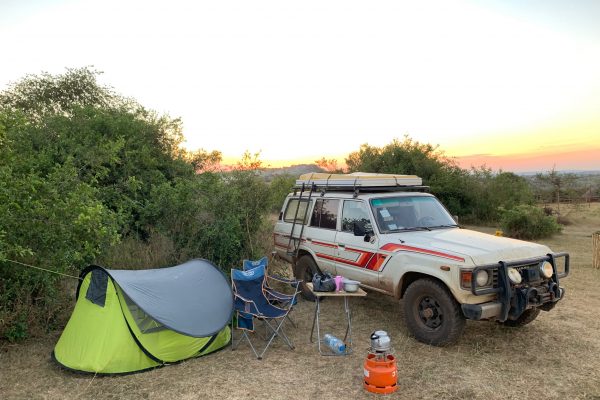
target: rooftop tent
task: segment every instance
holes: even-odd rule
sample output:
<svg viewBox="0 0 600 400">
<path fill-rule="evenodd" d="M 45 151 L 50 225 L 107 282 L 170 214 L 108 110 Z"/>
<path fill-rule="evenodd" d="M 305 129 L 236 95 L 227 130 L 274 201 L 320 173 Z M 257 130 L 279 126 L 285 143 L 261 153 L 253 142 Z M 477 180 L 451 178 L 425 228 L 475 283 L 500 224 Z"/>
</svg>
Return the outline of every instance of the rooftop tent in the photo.
<svg viewBox="0 0 600 400">
<path fill-rule="evenodd" d="M 228 324 L 233 310 L 233 296 L 228 280 L 216 266 L 206 260 L 195 259 L 174 267 L 148 270 L 111 270 L 92 265 L 82 272 L 74 311 L 53 352 L 54 359 L 64 367 L 78 371 L 106 374 L 127 373 L 153 368 L 161 365 L 207 354 L 226 346 L 230 342 L 231 334 Z"/>
<path fill-rule="evenodd" d="M 422 185 L 422 180 L 419 176 L 411 175 L 383 174 L 374 173 L 355 172 L 351 174 L 310 173 L 301 175 L 296 182 L 296 187 L 300 187 L 303 183 L 306 186 L 314 185 L 317 187 L 333 188 L 340 187 L 350 188 L 371 187 L 384 187 L 415 186 Z"/>
</svg>

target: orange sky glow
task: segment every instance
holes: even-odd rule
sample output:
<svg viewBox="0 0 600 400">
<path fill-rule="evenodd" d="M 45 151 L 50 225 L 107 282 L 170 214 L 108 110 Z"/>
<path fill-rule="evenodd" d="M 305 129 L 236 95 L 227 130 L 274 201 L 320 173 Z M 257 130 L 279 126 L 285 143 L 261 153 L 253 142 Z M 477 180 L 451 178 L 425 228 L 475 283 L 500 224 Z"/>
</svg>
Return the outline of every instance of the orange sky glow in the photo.
<svg viewBox="0 0 600 400">
<path fill-rule="evenodd" d="M 247 151 L 259 154 L 265 166 L 277 167 L 334 158 L 340 161 L 365 143 L 381 147 L 406 134 L 418 142 L 434 144 L 465 167 L 485 165 L 508 171 L 600 170 L 600 2 L 591 0 L 550 0 L 538 1 L 502 0 L 433 0 L 429 2 L 388 0 L 369 2 L 354 0 L 306 0 L 299 2 L 230 0 L 226 2 L 175 0 L 42 0 L 20 1 L 0 1 L 0 31 L 4 54 L 11 54 L 10 62 L 0 63 L 0 90 L 29 73 L 62 73 L 65 69 L 91 65 L 103 73 L 101 83 L 153 110 L 182 119 L 187 150 L 221 150 L 224 164 L 233 164 Z"/>
</svg>

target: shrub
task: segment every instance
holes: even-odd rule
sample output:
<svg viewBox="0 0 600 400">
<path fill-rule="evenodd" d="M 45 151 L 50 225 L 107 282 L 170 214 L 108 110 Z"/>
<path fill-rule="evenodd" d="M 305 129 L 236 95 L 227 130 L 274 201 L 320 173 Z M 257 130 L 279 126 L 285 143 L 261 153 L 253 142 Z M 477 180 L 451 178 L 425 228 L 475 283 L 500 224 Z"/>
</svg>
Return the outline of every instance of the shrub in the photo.
<svg viewBox="0 0 600 400">
<path fill-rule="evenodd" d="M 359 150 L 348 155 L 346 162 L 349 172 L 368 172 L 404 174 L 413 174 L 422 177 L 424 185 L 429 185 L 432 193 L 437 196 L 452 214 L 460 215 L 462 221 L 474 223 L 486 223 L 498 221 L 500 217 L 498 207 L 511 208 L 518 204 L 533 204 L 533 195 L 526 180 L 512 173 L 500 171 L 496 173 L 486 167 L 464 169 L 459 166 L 454 159 L 448 157 L 434 145 L 417 142 L 407 136 L 401 141 L 397 139 L 382 147 L 362 145 Z M 318 164 L 322 166 L 327 160 L 319 160 Z"/>
<path fill-rule="evenodd" d="M 268 187 L 257 171 L 262 167 L 257 155 L 246 154 L 236 170 L 226 173 L 209 172 L 220 159 L 220 152 L 188 154 L 179 147 L 182 140 L 181 121 L 149 111 L 131 99 L 122 98 L 96 82 L 96 72 L 84 69 L 67 71 L 64 75 L 29 76 L 0 93 L 0 337 L 17 340 L 52 329 L 57 325 L 58 317 L 67 307 L 67 291 L 60 289 L 66 280 L 53 274 L 26 268 L 16 263 L 35 265 L 73 276 L 89 263 L 101 263 L 111 267 L 143 268 L 169 265 L 195 257 L 204 257 L 225 269 L 238 264 L 245 257 L 255 258 L 265 254 L 265 217 L 271 204 Z"/>
<path fill-rule="evenodd" d="M 279 212 L 286 197 L 293 189 L 297 177 L 287 174 L 277 176 L 271 181 L 270 186 L 270 207 L 272 212 Z"/>
<path fill-rule="evenodd" d="M 527 205 L 519 205 L 511 209 L 500 209 L 502 215 L 501 220 L 501 225 L 506 235 L 514 238 L 525 239 L 536 239 L 550 236 L 561 231 L 562 227 L 559 225 L 554 217 L 545 215 L 543 210 L 535 206 Z"/>
</svg>

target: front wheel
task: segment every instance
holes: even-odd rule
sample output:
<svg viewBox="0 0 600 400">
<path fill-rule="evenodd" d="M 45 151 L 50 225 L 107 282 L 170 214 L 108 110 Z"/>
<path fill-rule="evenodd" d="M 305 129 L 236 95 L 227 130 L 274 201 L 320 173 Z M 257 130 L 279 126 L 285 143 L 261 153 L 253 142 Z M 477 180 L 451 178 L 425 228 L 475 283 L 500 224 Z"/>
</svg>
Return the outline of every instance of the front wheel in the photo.
<svg viewBox="0 0 600 400">
<path fill-rule="evenodd" d="M 517 319 L 513 320 L 507 320 L 501 323 L 509 327 L 521 327 L 526 325 L 530 323 L 537 318 L 541 310 L 537 308 L 533 308 L 524 311 Z"/>
<path fill-rule="evenodd" d="M 409 285 L 404 296 L 404 308 L 407 327 L 417 340 L 431 345 L 442 346 L 455 342 L 463 332 L 465 325 L 465 319 L 461 311 L 460 306 L 442 283 L 431 279 L 419 279 Z"/>
</svg>

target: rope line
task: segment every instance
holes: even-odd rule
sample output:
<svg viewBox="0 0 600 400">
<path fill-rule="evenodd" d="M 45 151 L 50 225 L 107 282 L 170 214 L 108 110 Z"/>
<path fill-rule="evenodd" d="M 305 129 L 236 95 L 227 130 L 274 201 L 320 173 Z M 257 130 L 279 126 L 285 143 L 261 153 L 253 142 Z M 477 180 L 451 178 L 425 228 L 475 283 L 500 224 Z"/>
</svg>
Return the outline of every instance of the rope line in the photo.
<svg viewBox="0 0 600 400">
<path fill-rule="evenodd" d="M 52 270 L 43 268 L 41 267 L 35 266 L 17 261 L 12 260 L 8 259 L 3 260 L 9 262 L 23 266 L 32 268 L 47 272 L 53 273 L 59 275 L 80 280 L 81 280 L 81 278 L 77 276 L 67 274 Z"/>
</svg>

